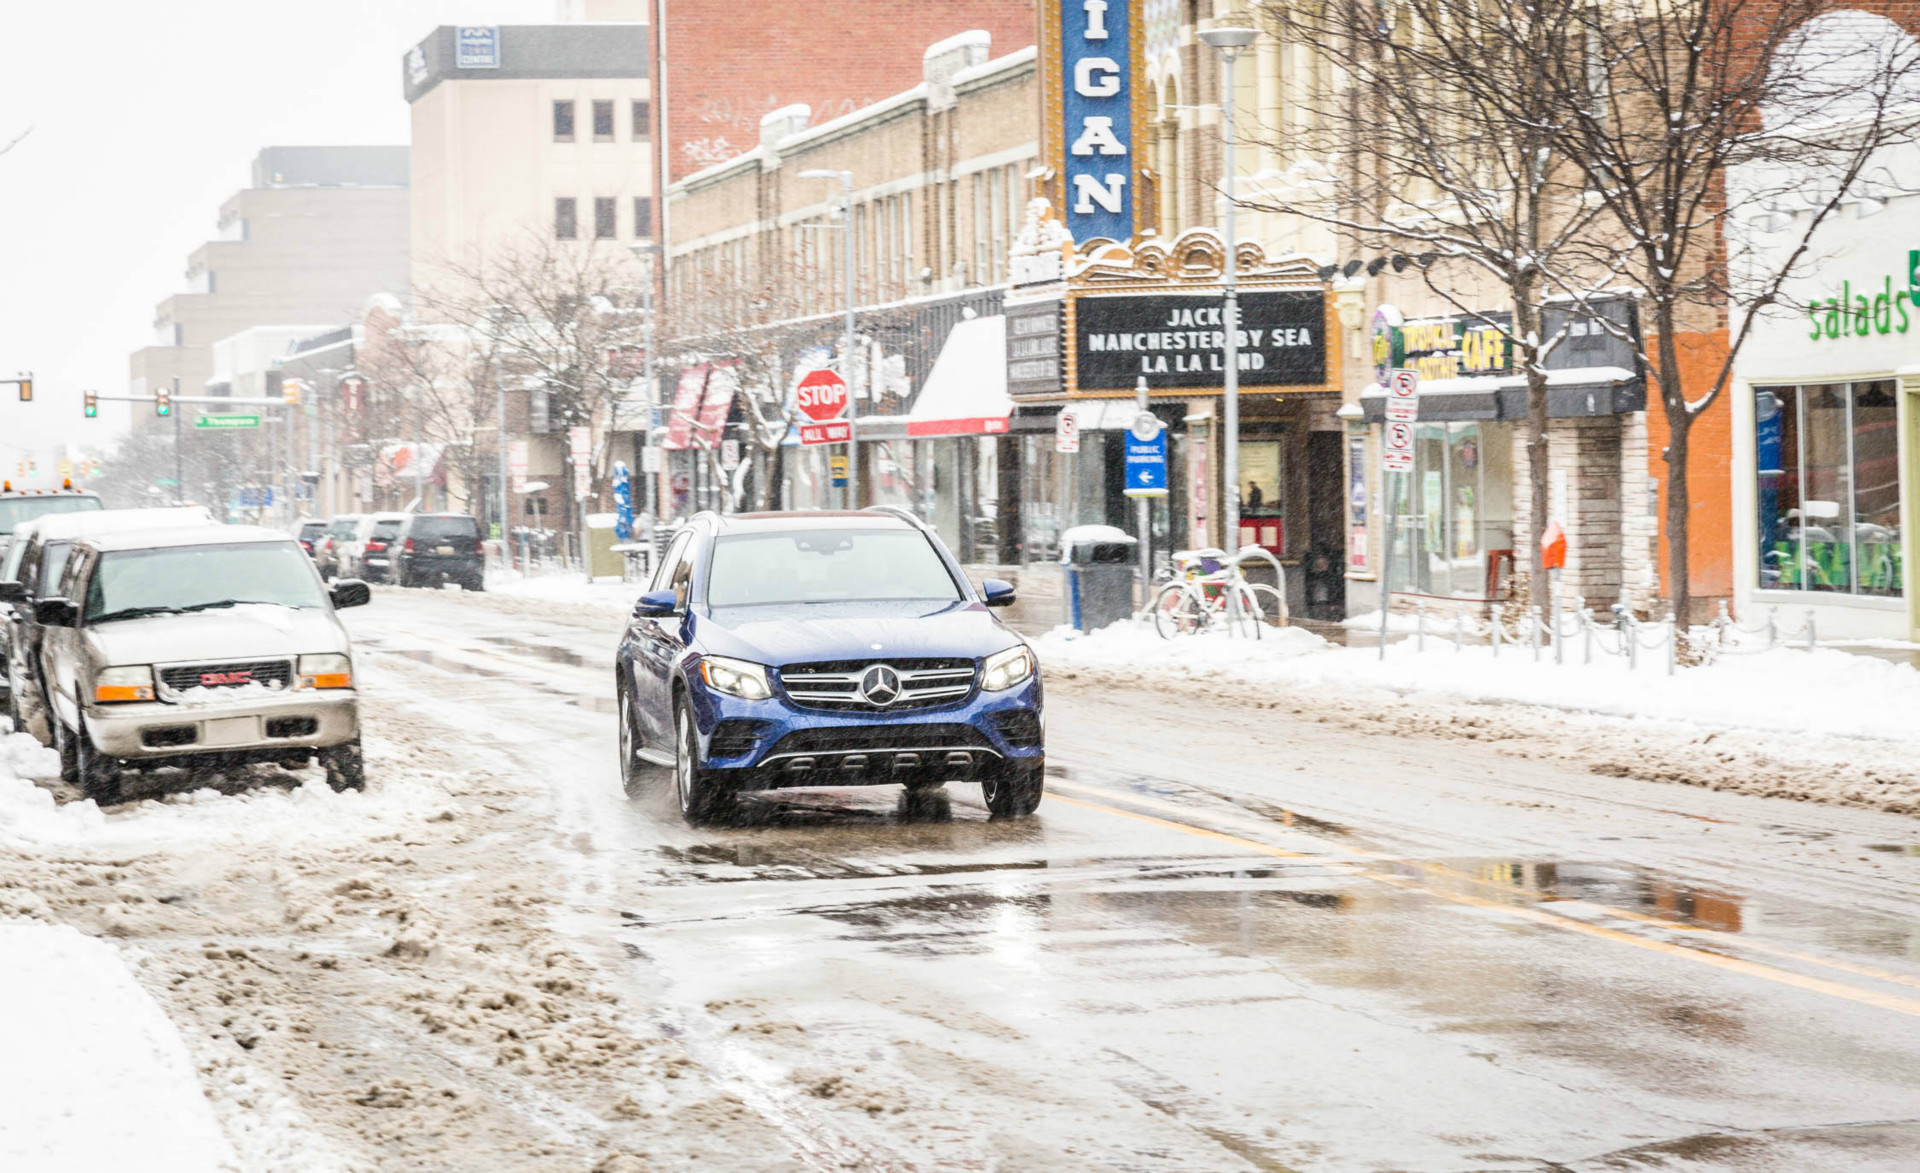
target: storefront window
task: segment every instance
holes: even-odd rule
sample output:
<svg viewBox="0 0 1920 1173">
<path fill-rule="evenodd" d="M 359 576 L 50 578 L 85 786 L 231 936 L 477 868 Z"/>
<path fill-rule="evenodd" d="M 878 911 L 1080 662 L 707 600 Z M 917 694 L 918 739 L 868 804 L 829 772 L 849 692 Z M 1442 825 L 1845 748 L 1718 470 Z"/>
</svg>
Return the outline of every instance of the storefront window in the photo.
<svg viewBox="0 0 1920 1173">
<path fill-rule="evenodd" d="M 1396 492 L 1393 498 L 1405 513 L 1395 534 L 1395 580 L 1414 583 L 1412 591 L 1461 598 L 1483 598 L 1487 590 L 1487 557 L 1490 552 L 1512 553 L 1511 430 L 1503 425 L 1464 421 L 1423 423 L 1416 426 L 1414 470 L 1406 491 L 1410 498 Z"/>
<path fill-rule="evenodd" d="M 1888 380 L 1861 383 L 1755 387 L 1757 510 L 1759 529 L 1759 587 L 1900 598 L 1903 588 L 1898 509 L 1899 478 L 1894 388 Z"/>
</svg>

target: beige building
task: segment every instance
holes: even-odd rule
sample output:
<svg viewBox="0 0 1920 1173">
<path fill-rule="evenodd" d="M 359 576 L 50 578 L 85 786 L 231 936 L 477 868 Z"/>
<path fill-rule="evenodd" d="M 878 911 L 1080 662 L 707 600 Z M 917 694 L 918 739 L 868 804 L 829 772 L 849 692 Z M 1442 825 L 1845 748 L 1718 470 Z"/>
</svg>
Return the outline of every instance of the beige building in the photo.
<svg viewBox="0 0 1920 1173">
<path fill-rule="evenodd" d="M 406 54 L 404 92 L 411 108 L 411 259 L 414 287 L 425 291 L 455 272 L 485 269 L 558 238 L 623 247 L 650 236 L 653 162 L 646 25 L 634 23 L 577 23 L 556 25 L 467 27 L 441 26 Z"/>
<path fill-rule="evenodd" d="M 156 306 L 154 342 L 130 356 L 130 392 L 143 397 L 178 380 L 181 395 L 202 395 L 214 371 L 213 344 L 256 327 L 345 320 L 356 315 L 369 296 L 380 291 L 407 294 L 407 147 L 268 147 L 254 161 L 252 185 L 227 200 L 219 212 L 219 235 L 189 255 L 185 289 Z M 136 427 L 154 418 L 151 413 L 134 412 Z"/>
</svg>

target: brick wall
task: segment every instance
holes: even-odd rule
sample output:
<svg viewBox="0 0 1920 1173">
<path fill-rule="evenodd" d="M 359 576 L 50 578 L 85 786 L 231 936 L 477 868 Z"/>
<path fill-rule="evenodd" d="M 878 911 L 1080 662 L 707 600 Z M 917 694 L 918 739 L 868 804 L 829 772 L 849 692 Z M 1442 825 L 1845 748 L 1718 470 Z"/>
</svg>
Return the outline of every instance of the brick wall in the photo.
<svg viewBox="0 0 1920 1173">
<path fill-rule="evenodd" d="M 1548 519 L 1559 521 L 1568 535 L 1568 556 L 1562 578 L 1562 599 L 1567 607 L 1587 606 L 1601 612 L 1623 599 L 1635 610 L 1646 614 L 1652 605 L 1651 557 L 1655 518 L 1646 510 L 1646 413 L 1550 420 L 1548 426 L 1549 491 L 1558 497 L 1558 485 L 1565 483 L 1565 511 L 1550 502 Z M 1513 470 L 1515 551 L 1524 570 L 1538 539 L 1531 528 L 1532 484 L 1523 422 L 1515 427 Z"/>
<path fill-rule="evenodd" d="M 667 5 L 666 76 L 670 182 L 756 146 L 761 116 L 791 103 L 809 104 L 816 125 L 912 87 L 922 81 L 922 55 L 927 46 L 961 32 L 980 28 L 991 34 L 998 53 L 1035 43 L 1035 7 L 1031 0 L 811 0 L 807 3 L 740 4 L 737 0 L 673 0 Z"/>
</svg>

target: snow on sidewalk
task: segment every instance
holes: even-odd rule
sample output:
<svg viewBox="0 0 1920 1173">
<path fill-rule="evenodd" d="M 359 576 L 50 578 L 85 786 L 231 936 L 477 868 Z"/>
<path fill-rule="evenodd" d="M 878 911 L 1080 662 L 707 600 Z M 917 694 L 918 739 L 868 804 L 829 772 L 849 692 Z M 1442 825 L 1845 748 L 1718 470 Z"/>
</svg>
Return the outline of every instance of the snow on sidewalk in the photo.
<svg viewBox="0 0 1920 1173">
<path fill-rule="evenodd" d="M 1920 673 L 1908 665 L 1831 650 L 1777 650 L 1725 656 L 1716 663 L 1667 675 L 1663 657 L 1650 652 L 1633 671 L 1617 658 L 1598 656 L 1592 665 L 1581 664 L 1578 641 L 1568 647 L 1568 663 L 1555 665 L 1549 648 L 1536 664 L 1528 648 L 1453 647 L 1430 632 L 1427 652 L 1416 652 L 1412 640 L 1393 643 L 1383 661 L 1377 648 L 1340 648 L 1300 628 L 1269 629 L 1258 642 L 1215 633 L 1164 640 L 1150 628 L 1119 624 L 1087 637 L 1056 629 L 1033 642 L 1040 659 L 1050 669 L 1075 667 L 1134 675 L 1142 679 L 1206 683 L 1228 692 L 1271 685 L 1292 688 L 1339 687 L 1437 694 L 1462 700 L 1517 702 L 1603 715 L 1679 722 L 1712 729 L 1737 728 L 1777 733 L 1795 731 L 1826 737 L 1920 741 Z"/>
<path fill-rule="evenodd" d="M 178 1033 L 133 977 L 114 948 L 66 926 L 0 921 L 0 1103 L 0 1169 L 25 1173 L 175 1173 L 212 1173 L 241 1168 L 220 1128 Z"/>
</svg>

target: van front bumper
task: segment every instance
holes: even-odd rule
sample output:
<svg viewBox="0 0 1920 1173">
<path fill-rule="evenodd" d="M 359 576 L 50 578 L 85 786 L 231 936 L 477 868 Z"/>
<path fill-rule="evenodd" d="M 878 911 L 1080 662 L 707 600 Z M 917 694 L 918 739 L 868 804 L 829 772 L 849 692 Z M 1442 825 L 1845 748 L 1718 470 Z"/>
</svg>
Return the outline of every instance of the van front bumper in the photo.
<svg viewBox="0 0 1920 1173">
<path fill-rule="evenodd" d="M 282 750 L 290 755 L 349 742 L 359 735 L 357 691 L 350 689 L 297 691 L 275 698 L 250 697 L 235 703 L 176 704 L 159 702 L 89 706 L 86 712 L 87 733 L 99 754 L 137 764 L 184 756 L 212 754 L 269 757 Z"/>
</svg>

